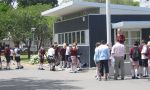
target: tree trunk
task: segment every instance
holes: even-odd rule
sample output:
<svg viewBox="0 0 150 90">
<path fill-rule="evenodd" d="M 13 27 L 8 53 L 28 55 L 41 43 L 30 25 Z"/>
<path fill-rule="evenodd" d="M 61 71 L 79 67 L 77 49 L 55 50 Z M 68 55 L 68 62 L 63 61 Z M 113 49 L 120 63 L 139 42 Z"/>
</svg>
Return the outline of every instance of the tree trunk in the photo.
<svg viewBox="0 0 150 90">
<path fill-rule="evenodd" d="M 28 51 L 28 59 L 30 59 L 31 53 L 30 49 L 31 47 L 31 40 L 29 40 Z"/>
</svg>

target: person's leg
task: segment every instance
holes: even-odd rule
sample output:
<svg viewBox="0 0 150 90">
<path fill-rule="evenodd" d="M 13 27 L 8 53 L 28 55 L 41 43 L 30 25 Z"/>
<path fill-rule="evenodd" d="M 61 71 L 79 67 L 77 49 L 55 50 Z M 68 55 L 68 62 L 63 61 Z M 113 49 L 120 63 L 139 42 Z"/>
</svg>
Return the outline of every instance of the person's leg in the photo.
<svg viewBox="0 0 150 90">
<path fill-rule="evenodd" d="M 102 59 L 100 62 L 100 75 L 103 76 L 104 76 L 104 65 Z"/>
<path fill-rule="evenodd" d="M 120 57 L 120 63 L 121 75 L 121 79 L 124 80 L 125 71 L 124 68 L 124 57 Z"/>
<path fill-rule="evenodd" d="M 136 61 L 135 64 L 134 68 L 135 74 L 135 78 L 138 79 L 139 79 L 138 76 L 138 61 Z"/>
<path fill-rule="evenodd" d="M 109 70 L 108 60 L 104 60 L 103 62 L 104 62 L 105 74 L 105 80 L 109 79 L 108 78 Z"/>
<path fill-rule="evenodd" d="M 119 71 L 119 58 L 117 57 L 113 57 L 115 58 L 114 65 L 114 79 L 117 80 Z"/>
<path fill-rule="evenodd" d="M 135 79 L 134 66 L 134 61 L 130 61 L 131 67 L 131 71 L 132 79 Z"/>
<path fill-rule="evenodd" d="M 6 69 L 10 69 L 10 56 L 6 56 Z"/>
</svg>

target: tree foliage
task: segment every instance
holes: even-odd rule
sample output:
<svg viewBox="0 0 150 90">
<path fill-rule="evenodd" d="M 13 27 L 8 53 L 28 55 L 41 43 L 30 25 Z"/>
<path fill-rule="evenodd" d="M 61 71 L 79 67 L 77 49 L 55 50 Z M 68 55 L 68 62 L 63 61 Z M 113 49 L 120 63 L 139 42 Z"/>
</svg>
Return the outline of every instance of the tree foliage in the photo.
<svg viewBox="0 0 150 90">
<path fill-rule="evenodd" d="M 51 4 L 52 6 L 53 7 L 57 5 L 58 1 L 56 0 L 18 0 L 19 6 L 23 6 L 24 7 L 28 6 L 35 5 L 38 3 L 45 4 Z"/>
<path fill-rule="evenodd" d="M 111 0 L 109 1 L 113 4 L 117 4 L 128 5 L 135 6 L 139 6 L 139 2 L 135 2 L 132 0 Z M 97 2 L 105 3 L 107 1 L 105 0 L 84 0 L 84 1 Z"/>
</svg>

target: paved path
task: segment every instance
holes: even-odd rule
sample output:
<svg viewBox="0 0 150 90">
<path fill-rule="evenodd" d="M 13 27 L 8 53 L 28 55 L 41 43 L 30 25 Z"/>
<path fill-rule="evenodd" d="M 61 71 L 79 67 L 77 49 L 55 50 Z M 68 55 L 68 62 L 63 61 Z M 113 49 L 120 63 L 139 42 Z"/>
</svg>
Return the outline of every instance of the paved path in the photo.
<svg viewBox="0 0 150 90">
<path fill-rule="evenodd" d="M 16 69 L 10 70 L 4 70 L 0 71 L 0 90 L 149 90 L 150 86 L 150 81 L 147 79 L 132 80 L 128 77 L 127 76 L 125 80 L 119 80 L 115 81 L 112 79 L 108 81 L 98 81 L 94 79 L 95 71 L 93 70 L 84 70 L 83 72 L 79 73 L 70 73 L 67 71 L 57 71 L 53 72 L 48 69 L 41 71 L 42 70 L 37 70 L 37 67 L 35 66 L 25 65 L 25 68 L 21 70 L 14 70 Z"/>
</svg>

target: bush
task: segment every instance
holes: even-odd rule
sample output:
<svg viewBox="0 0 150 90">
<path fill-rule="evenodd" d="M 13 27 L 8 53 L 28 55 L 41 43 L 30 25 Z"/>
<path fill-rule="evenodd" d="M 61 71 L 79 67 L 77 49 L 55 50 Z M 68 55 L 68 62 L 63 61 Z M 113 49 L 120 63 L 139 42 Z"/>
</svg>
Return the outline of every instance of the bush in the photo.
<svg viewBox="0 0 150 90">
<path fill-rule="evenodd" d="M 38 64 L 40 60 L 39 56 L 37 55 L 32 55 L 29 62 L 31 64 Z"/>
</svg>

